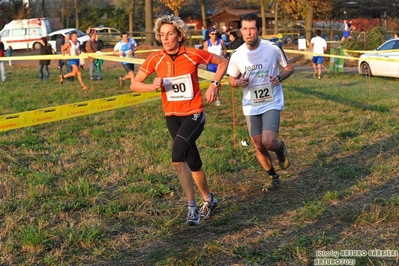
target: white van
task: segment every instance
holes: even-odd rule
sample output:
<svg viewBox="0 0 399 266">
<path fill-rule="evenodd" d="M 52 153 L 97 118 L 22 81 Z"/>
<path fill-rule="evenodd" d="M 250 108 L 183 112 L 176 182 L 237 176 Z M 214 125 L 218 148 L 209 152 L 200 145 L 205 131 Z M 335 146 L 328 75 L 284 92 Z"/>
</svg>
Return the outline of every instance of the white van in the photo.
<svg viewBox="0 0 399 266">
<path fill-rule="evenodd" d="M 1 39 L 4 44 L 5 42 L 5 48 L 11 46 L 13 50 L 28 49 L 35 49 L 35 50 L 40 48 L 40 41 L 41 37 L 46 37 L 51 31 L 50 22 L 45 18 L 33 18 L 31 19 L 14 20 L 5 25 L 3 29 L 0 32 Z"/>
</svg>

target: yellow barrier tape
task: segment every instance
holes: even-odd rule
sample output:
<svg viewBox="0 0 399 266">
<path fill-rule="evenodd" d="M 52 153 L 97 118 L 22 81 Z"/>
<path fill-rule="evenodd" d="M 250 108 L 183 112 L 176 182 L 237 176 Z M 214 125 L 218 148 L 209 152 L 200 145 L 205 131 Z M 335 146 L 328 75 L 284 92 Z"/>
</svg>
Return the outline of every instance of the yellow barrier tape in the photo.
<svg viewBox="0 0 399 266">
<path fill-rule="evenodd" d="M 132 93 L 114 96 L 87 101 L 51 107 L 18 113 L 0 116 L 0 132 L 47 123 L 83 116 L 116 109 L 136 105 L 155 100 L 160 99 L 161 95 L 160 91 L 155 92 L 137 93 Z M 200 89 L 208 88 L 210 81 L 208 80 L 202 80 L 200 83 Z M 222 80 L 226 83 L 226 78 Z M 202 72 L 202 76 L 206 75 Z"/>
<path fill-rule="evenodd" d="M 148 93 L 133 93 L 115 96 L 88 101 L 75 103 L 29 111 L 8 115 L 0 116 L 0 131 L 5 131 L 25 127 L 41 124 L 87 115 L 133 105 L 150 101 L 160 97 L 160 92 L 150 92 Z"/>
<path fill-rule="evenodd" d="M 87 115 L 143 103 L 154 100 L 159 99 L 161 95 L 160 92 L 148 92 L 146 93 L 132 93 L 104 98 L 52 107 L 12 114 L 0 116 L 0 132 L 25 127 L 46 123 Z M 86 58 L 90 57 L 100 59 L 119 62 L 129 62 L 137 64 L 142 64 L 145 59 L 117 57 L 112 55 L 112 52 L 107 52 L 103 53 L 85 53 L 78 56 L 50 55 L 35 55 L 25 56 L 1 57 L 0 61 L 15 60 L 43 60 L 62 59 L 66 60 L 76 58 Z M 206 80 L 199 81 L 201 89 L 207 88 L 214 77 L 214 73 L 204 70 L 198 69 L 198 76 Z M 317 54 L 310 52 L 285 49 L 285 53 L 302 54 L 309 54 L 327 57 L 359 60 L 359 57 L 344 56 L 324 54 Z M 369 60 L 399 61 L 399 59 L 370 57 Z M 141 50 L 135 52 L 149 52 L 158 51 L 159 49 Z M 224 77 L 221 82 L 223 84 L 228 84 L 227 77 Z M 357 52 L 355 51 L 345 50 L 348 52 Z M 371 51 L 362 51 L 366 53 Z"/>
<path fill-rule="evenodd" d="M 285 49 L 283 50 L 287 53 L 300 54 L 310 54 L 316 56 L 330 57 L 335 58 L 342 58 L 346 59 L 359 60 L 359 58 L 358 57 L 344 56 L 335 55 L 325 54 L 321 54 L 310 52 L 294 50 Z"/>
<path fill-rule="evenodd" d="M 380 51 L 376 50 L 351 50 L 343 49 L 344 52 L 351 53 L 363 53 L 361 54 L 365 53 L 382 54 L 386 53 L 399 52 L 399 49 L 385 50 L 378 50 Z"/>
<path fill-rule="evenodd" d="M 111 61 L 120 62 L 126 62 L 136 64 L 142 64 L 145 59 L 133 58 L 127 58 L 115 56 L 112 55 L 112 52 L 105 52 L 103 53 L 84 53 L 79 55 L 73 56 L 57 54 L 55 55 L 38 55 L 20 56 L 4 57 L 0 57 L 0 61 L 5 61 L 12 60 L 10 61 L 27 60 L 60 60 L 79 59 L 81 58 L 86 59 L 89 57 Z M 325 54 L 319 54 L 308 51 L 303 51 L 287 49 L 283 49 L 286 53 L 299 54 L 304 54 L 302 55 L 310 54 L 315 56 L 319 56 L 337 58 L 341 58 L 351 60 L 359 60 L 359 57 L 349 56 L 344 56 Z M 375 54 L 382 53 L 399 52 L 399 48 L 394 50 L 384 51 L 373 51 L 351 50 L 344 50 L 344 52 L 349 53 L 371 53 Z M 151 49 L 149 50 L 140 50 L 134 53 L 144 53 L 157 51 L 160 49 Z M 399 61 L 399 59 L 388 59 L 382 58 L 374 57 L 370 60 L 378 60 Z M 232 52 L 234 50 L 228 50 L 228 52 Z"/>
<path fill-rule="evenodd" d="M 130 58 L 126 58 L 115 56 L 114 57 L 112 52 L 104 52 L 99 53 L 83 53 L 79 55 L 74 56 L 58 54 L 48 55 L 34 55 L 18 56 L 4 57 L 0 57 L 0 61 L 7 61 L 12 60 L 10 61 L 31 60 L 60 60 L 79 59 L 81 58 L 86 59 L 89 57 L 95 58 L 115 61 L 120 62 L 130 62 L 135 63 L 136 61 L 134 60 L 140 60 L 140 63 L 143 62 L 143 59 Z M 150 52 L 157 51 L 160 49 L 154 49 L 150 50 L 143 50 L 137 51 L 134 53 L 145 53 Z"/>
</svg>

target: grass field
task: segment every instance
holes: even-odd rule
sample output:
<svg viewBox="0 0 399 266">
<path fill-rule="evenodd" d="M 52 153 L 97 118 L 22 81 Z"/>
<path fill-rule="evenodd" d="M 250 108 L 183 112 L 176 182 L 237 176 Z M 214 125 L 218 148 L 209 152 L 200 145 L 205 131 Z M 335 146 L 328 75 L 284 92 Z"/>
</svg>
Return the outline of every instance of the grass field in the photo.
<svg viewBox="0 0 399 266">
<path fill-rule="evenodd" d="M 255 158 L 253 146 L 243 147 L 240 140 L 250 142 L 241 109 L 241 90 L 235 90 L 233 105 L 231 88 L 224 86 L 221 92 L 221 107 L 206 104 L 207 124 L 198 144 L 212 191 L 220 203 L 212 218 L 195 227 L 185 225 L 187 211 L 185 199 L 170 160 L 170 137 L 165 125 L 160 100 L 107 112 L 0 133 L 0 265 L 314 265 L 318 259 L 340 255 L 341 259 L 356 259 L 356 265 L 399 265 L 399 256 L 386 257 L 372 250 L 399 251 L 399 124 L 398 82 L 394 79 L 376 78 L 366 79 L 357 74 L 329 73 L 320 80 L 312 79 L 312 71 L 296 71 L 284 84 L 286 108 L 282 113 L 280 135 L 287 146 L 292 163 L 288 170 L 280 170 L 274 154 L 275 167 L 283 182 L 281 190 L 264 192 L 262 188 L 270 182 Z M 52 62 L 50 82 L 38 82 L 36 65 L 17 64 L 7 70 L 8 82 L 0 84 L 1 115 L 128 93 L 128 87 L 118 88 L 117 77 L 125 72 L 119 64 L 104 66 L 103 81 L 93 83 L 91 91 L 81 91 L 77 81 L 60 86 L 57 82 L 58 71 Z M 84 80 L 89 82 L 88 70 L 84 69 Z M 347 250 L 358 250 L 355 255 Z M 233 127 L 234 121 L 236 130 L 236 141 Z"/>
</svg>

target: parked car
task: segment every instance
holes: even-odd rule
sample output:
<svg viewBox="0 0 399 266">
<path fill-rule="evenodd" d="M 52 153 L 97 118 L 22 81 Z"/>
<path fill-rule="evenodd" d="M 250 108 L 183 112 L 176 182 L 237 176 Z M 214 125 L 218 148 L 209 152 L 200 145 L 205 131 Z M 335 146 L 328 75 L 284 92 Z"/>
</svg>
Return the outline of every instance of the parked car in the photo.
<svg viewBox="0 0 399 266">
<path fill-rule="evenodd" d="M 399 77 L 399 51 L 394 51 L 395 49 L 399 49 L 399 38 L 395 38 L 387 41 L 379 47 L 373 51 L 365 53 L 361 55 L 358 61 L 358 72 L 365 76 L 376 76 L 395 77 Z"/>
<path fill-rule="evenodd" d="M 92 28 L 92 30 L 96 30 L 98 38 L 99 44 L 100 42 L 100 47 L 107 46 L 113 46 L 118 42 L 121 40 L 121 32 L 118 30 L 114 28 L 108 27 L 94 27 L 96 28 Z"/>
<path fill-rule="evenodd" d="M 55 48 L 55 42 L 59 34 L 63 35 L 64 37 L 67 33 L 76 32 L 77 32 L 78 40 L 82 46 L 82 50 L 85 50 L 85 46 L 86 42 L 90 39 L 89 35 L 86 34 L 79 30 L 75 28 L 66 28 L 68 29 L 63 29 L 52 32 L 49 35 L 49 42 L 52 46 L 54 50 Z"/>
</svg>

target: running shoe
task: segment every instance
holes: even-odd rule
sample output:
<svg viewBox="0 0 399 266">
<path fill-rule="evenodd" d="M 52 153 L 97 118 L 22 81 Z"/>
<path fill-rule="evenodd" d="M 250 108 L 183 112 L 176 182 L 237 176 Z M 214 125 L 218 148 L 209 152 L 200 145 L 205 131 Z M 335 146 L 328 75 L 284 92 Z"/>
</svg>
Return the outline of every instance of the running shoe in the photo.
<svg viewBox="0 0 399 266">
<path fill-rule="evenodd" d="M 319 81 L 321 78 L 321 76 L 318 76 Z"/>
<path fill-rule="evenodd" d="M 218 201 L 217 203 L 216 197 L 215 199 L 211 193 L 212 197 L 212 201 L 210 202 L 204 201 L 202 206 L 199 211 L 203 219 L 208 219 L 212 214 L 212 212 L 217 206 Z"/>
<path fill-rule="evenodd" d="M 201 216 L 199 212 L 199 211 L 198 207 L 188 207 L 188 213 L 187 224 L 190 225 L 198 225 L 200 224 Z"/>
<path fill-rule="evenodd" d="M 277 151 L 276 152 L 277 157 L 279 161 L 279 165 L 281 169 L 287 169 L 290 165 L 290 159 L 289 161 L 287 150 L 283 141 L 281 141 L 281 148 Z"/>
<path fill-rule="evenodd" d="M 266 192 L 269 191 L 274 191 L 278 190 L 281 186 L 280 180 L 278 174 L 271 176 L 268 177 L 272 177 L 272 181 L 271 184 L 265 184 L 262 189 L 262 191 Z"/>
<path fill-rule="evenodd" d="M 318 73 L 316 72 L 318 71 L 314 71 L 313 78 L 316 78 Z"/>
</svg>

